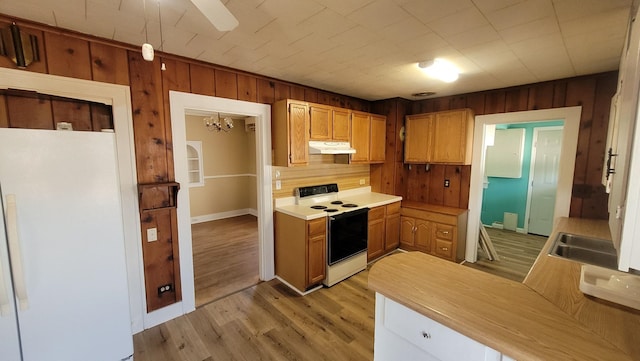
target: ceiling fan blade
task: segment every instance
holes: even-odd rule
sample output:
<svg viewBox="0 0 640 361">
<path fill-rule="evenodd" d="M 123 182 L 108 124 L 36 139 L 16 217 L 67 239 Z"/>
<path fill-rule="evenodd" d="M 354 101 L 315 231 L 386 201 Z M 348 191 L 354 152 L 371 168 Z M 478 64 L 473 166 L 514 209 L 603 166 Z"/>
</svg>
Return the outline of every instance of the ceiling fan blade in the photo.
<svg viewBox="0 0 640 361">
<path fill-rule="evenodd" d="M 230 31 L 237 27 L 239 23 L 235 17 L 220 0 L 190 0 L 210 22 L 220 31 Z"/>
</svg>

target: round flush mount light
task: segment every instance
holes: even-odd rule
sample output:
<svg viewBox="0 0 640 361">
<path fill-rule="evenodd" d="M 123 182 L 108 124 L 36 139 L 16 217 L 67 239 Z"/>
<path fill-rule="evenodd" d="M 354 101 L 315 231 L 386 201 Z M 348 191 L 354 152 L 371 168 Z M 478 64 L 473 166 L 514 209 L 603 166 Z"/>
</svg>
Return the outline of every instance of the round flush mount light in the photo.
<svg viewBox="0 0 640 361">
<path fill-rule="evenodd" d="M 413 93 L 412 96 L 417 97 L 425 97 L 432 96 L 436 94 L 436 92 L 430 91 L 425 91 L 421 92 Z"/>
<path fill-rule="evenodd" d="M 459 76 L 458 70 L 452 63 L 440 58 L 435 59 L 421 62 L 418 63 L 418 67 L 422 70 L 429 76 L 447 83 L 453 82 L 457 80 Z"/>
</svg>

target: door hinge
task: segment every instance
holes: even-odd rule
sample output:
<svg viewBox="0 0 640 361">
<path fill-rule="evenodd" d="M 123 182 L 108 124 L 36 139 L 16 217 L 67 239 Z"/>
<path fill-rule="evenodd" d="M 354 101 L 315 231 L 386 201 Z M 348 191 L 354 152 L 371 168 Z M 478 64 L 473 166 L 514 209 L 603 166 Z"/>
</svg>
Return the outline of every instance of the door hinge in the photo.
<svg viewBox="0 0 640 361">
<path fill-rule="evenodd" d="M 624 206 L 617 205 L 615 213 L 615 218 L 618 219 L 622 219 L 624 212 Z"/>
</svg>

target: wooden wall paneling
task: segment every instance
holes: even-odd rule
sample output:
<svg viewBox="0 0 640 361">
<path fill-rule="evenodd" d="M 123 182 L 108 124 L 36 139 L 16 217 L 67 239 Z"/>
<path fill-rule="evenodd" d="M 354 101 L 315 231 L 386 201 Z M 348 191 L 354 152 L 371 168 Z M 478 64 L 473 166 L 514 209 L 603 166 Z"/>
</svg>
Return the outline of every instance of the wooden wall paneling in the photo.
<svg viewBox="0 0 640 361">
<path fill-rule="evenodd" d="M 35 35 L 37 38 L 38 51 L 39 61 L 34 61 L 24 70 L 34 72 L 43 73 L 47 73 L 46 53 L 44 43 L 44 38 L 43 31 L 30 28 L 17 22 L 17 24 L 21 32 L 26 34 Z M 10 59 L 8 57 L 0 56 L 0 67 L 15 69 L 19 69 L 15 63 Z M 0 27 L 7 28 L 10 26 L 11 22 L 0 21 Z"/>
<path fill-rule="evenodd" d="M 466 96 L 466 107 L 472 109 L 475 115 L 481 115 L 486 114 L 485 109 L 485 93 L 473 93 L 475 94 L 470 94 Z"/>
<path fill-rule="evenodd" d="M 530 110 L 549 109 L 553 107 L 554 91 L 554 86 L 553 82 L 545 82 L 532 85 L 529 89 L 528 96 L 528 105 L 527 109 Z"/>
<path fill-rule="evenodd" d="M 503 90 L 496 90 L 498 91 L 493 91 L 486 93 L 485 98 L 485 106 L 484 110 L 486 115 L 487 114 L 504 113 L 506 108 L 505 109 L 506 92 Z"/>
<path fill-rule="evenodd" d="M 458 208 L 460 205 L 461 176 L 461 166 L 451 165 L 445 165 L 444 168 L 444 179 L 449 181 L 449 187 L 445 187 L 443 182 L 443 205 Z"/>
<path fill-rule="evenodd" d="M 453 109 L 451 106 L 451 102 L 453 97 L 449 96 L 444 97 L 438 98 L 433 100 L 433 111 L 443 111 Z"/>
<path fill-rule="evenodd" d="M 215 92 L 216 96 L 225 98 L 234 99 L 238 99 L 238 87 L 236 73 L 223 70 L 219 69 L 215 69 Z"/>
<path fill-rule="evenodd" d="M 170 209 L 144 212 L 141 216 L 141 220 L 145 281 L 147 307 L 147 311 L 150 312 L 174 303 L 178 301 L 176 290 L 177 286 L 174 281 L 178 278 L 175 273 L 173 251 L 173 230 L 172 213 Z M 157 228 L 158 241 L 148 242 L 146 230 L 150 228 Z M 172 290 L 159 294 L 158 288 L 165 285 L 173 285 Z"/>
<path fill-rule="evenodd" d="M 92 79 L 92 65 L 90 54 L 88 41 L 74 37 L 49 32 L 45 32 L 44 35 L 47 58 L 47 66 L 49 74 L 89 80 Z"/>
<path fill-rule="evenodd" d="M 592 126 L 594 101 L 594 97 L 596 89 L 596 80 L 591 77 L 573 80 L 567 84 L 566 106 L 572 106 L 581 105 L 582 109 L 575 164 L 573 183 L 574 184 L 570 212 L 570 216 L 580 217 L 582 210 L 583 198 L 588 197 L 591 191 L 590 187 L 586 183 L 586 175 L 591 132 Z"/>
<path fill-rule="evenodd" d="M 421 202 L 428 203 L 429 189 L 429 177 L 421 175 L 424 170 L 424 166 L 420 165 L 405 165 L 406 173 L 406 180 L 405 182 L 406 186 L 404 196 L 403 194 L 404 199 Z"/>
<path fill-rule="evenodd" d="M 130 71 L 134 134 L 137 165 L 138 183 L 143 184 L 169 181 L 168 176 L 168 171 L 165 124 L 163 105 L 163 95 L 160 66 L 158 57 L 152 62 L 144 61 L 139 52 L 129 51 L 128 54 Z"/>
<path fill-rule="evenodd" d="M 173 146 L 171 120 L 170 104 L 169 91 L 173 90 L 189 93 L 191 88 L 190 79 L 190 68 L 188 63 L 171 59 L 160 58 L 160 62 L 165 64 L 166 70 L 161 72 L 162 80 L 162 96 L 163 98 L 165 133 L 164 137 L 166 145 L 166 152 L 168 166 L 167 173 L 167 180 L 175 180 L 175 170 L 173 164 Z"/>
<path fill-rule="evenodd" d="M 554 89 L 553 92 L 553 101 L 552 108 L 565 107 L 566 103 L 567 81 L 558 81 L 553 84 Z"/>
<path fill-rule="evenodd" d="M 528 109 L 529 91 L 528 87 L 523 86 L 507 90 L 505 96 L 505 112 L 509 112 L 524 111 Z"/>
<path fill-rule="evenodd" d="M 100 131 L 103 129 L 114 129 L 112 107 L 104 104 L 92 103 L 90 106 L 92 129 L 95 131 Z"/>
<path fill-rule="evenodd" d="M 444 189 L 445 171 L 446 165 L 431 165 L 429 172 L 429 197 L 427 203 L 437 205 L 444 205 Z"/>
<path fill-rule="evenodd" d="M 66 122 L 71 123 L 74 131 L 92 131 L 92 126 L 91 113 L 89 103 L 83 102 L 76 102 L 57 100 L 51 100 L 54 128 L 58 122 Z"/>
<path fill-rule="evenodd" d="M 7 105 L 9 122 L 9 126 L 13 128 L 50 129 L 55 129 L 53 121 L 53 116 L 51 102 L 48 98 L 35 98 L 7 95 Z"/>
<path fill-rule="evenodd" d="M 290 95 L 291 99 L 304 101 L 305 99 L 305 88 L 297 85 L 291 85 L 290 88 Z"/>
<path fill-rule="evenodd" d="M 257 83 L 257 97 L 258 103 L 267 104 L 273 104 L 275 100 L 275 83 L 266 79 L 258 78 Z"/>
<path fill-rule="evenodd" d="M 318 103 L 318 90 L 310 88 L 305 88 L 305 92 L 304 99 L 305 101 L 310 102 Z"/>
<path fill-rule="evenodd" d="M 466 165 L 461 167 L 460 188 L 460 193 L 459 208 L 468 209 L 469 199 L 470 186 L 471 170 L 471 165 Z"/>
<path fill-rule="evenodd" d="M 96 81 L 104 82 L 123 85 L 129 85 L 129 74 L 127 52 L 125 49 L 96 42 L 89 42 L 90 49 L 92 72 L 92 79 Z"/>
<path fill-rule="evenodd" d="M 194 93 L 204 95 L 215 96 L 215 80 L 214 69 L 212 68 L 196 64 L 189 64 L 190 72 L 190 76 L 191 92 Z"/>
<path fill-rule="evenodd" d="M 453 96 L 450 101 L 450 105 L 451 109 L 458 109 L 467 108 L 467 98 L 464 96 Z"/>
<path fill-rule="evenodd" d="M 274 100 L 276 101 L 286 99 L 290 99 L 291 97 L 291 90 L 289 85 L 284 83 L 279 82 L 275 82 L 274 93 Z"/>
<path fill-rule="evenodd" d="M 377 192 L 384 193 L 382 184 L 383 182 L 382 177 L 383 179 L 383 168 L 384 164 L 370 164 L 370 186 L 372 192 Z"/>
<path fill-rule="evenodd" d="M 7 105 L 7 100 L 5 95 L 0 95 L 0 128 L 8 128 L 9 126 L 8 110 Z"/>
<path fill-rule="evenodd" d="M 252 102 L 257 102 L 257 79 L 253 76 L 241 74 L 237 74 L 238 90 L 238 100 L 242 100 Z"/>
<path fill-rule="evenodd" d="M 609 113 L 611 101 L 609 95 L 615 93 L 617 86 L 617 79 L 612 77 L 598 77 L 595 92 L 594 106 L 591 131 L 587 159 L 586 178 L 585 183 L 590 186 L 591 190 L 588 197 L 584 197 L 581 212 L 581 218 L 604 219 L 608 219 L 608 208 L 601 205 L 607 204 L 608 195 L 601 183 L 604 159 L 606 151 L 606 142 L 609 120 Z"/>
<path fill-rule="evenodd" d="M 408 186 L 409 172 L 408 167 L 401 162 L 395 162 L 395 190 L 394 195 L 398 195 L 403 197 L 403 199 L 407 199 L 407 190 Z"/>
</svg>

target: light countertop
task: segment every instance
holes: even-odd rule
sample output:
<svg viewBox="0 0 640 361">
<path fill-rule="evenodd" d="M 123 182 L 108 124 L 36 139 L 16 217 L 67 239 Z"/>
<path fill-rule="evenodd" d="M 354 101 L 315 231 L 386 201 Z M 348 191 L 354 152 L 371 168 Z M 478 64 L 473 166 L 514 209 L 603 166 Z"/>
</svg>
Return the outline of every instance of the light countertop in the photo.
<svg viewBox="0 0 640 361">
<path fill-rule="evenodd" d="M 518 360 L 640 360 L 640 313 L 626 307 L 615 305 L 583 295 L 579 290 L 580 264 L 546 255 L 552 241 L 548 241 L 523 284 L 417 252 L 395 254 L 382 259 L 373 266 L 369 274 L 369 287 L 374 290 L 448 327 Z M 608 233 L 608 227 L 604 228 L 600 221 L 561 219 L 553 232 L 582 230 L 593 237 Z"/>
<path fill-rule="evenodd" d="M 361 207 L 367 207 L 371 208 L 401 201 L 403 197 L 381 193 L 371 192 L 369 187 L 363 187 L 354 189 L 338 192 L 338 199 L 346 203 L 354 203 Z M 300 206 L 295 204 L 295 197 L 284 198 L 276 199 L 274 210 L 280 212 L 299 218 L 308 220 L 325 217 L 329 214 L 321 210 L 312 209 L 308 206 Z"/>
</svg>

